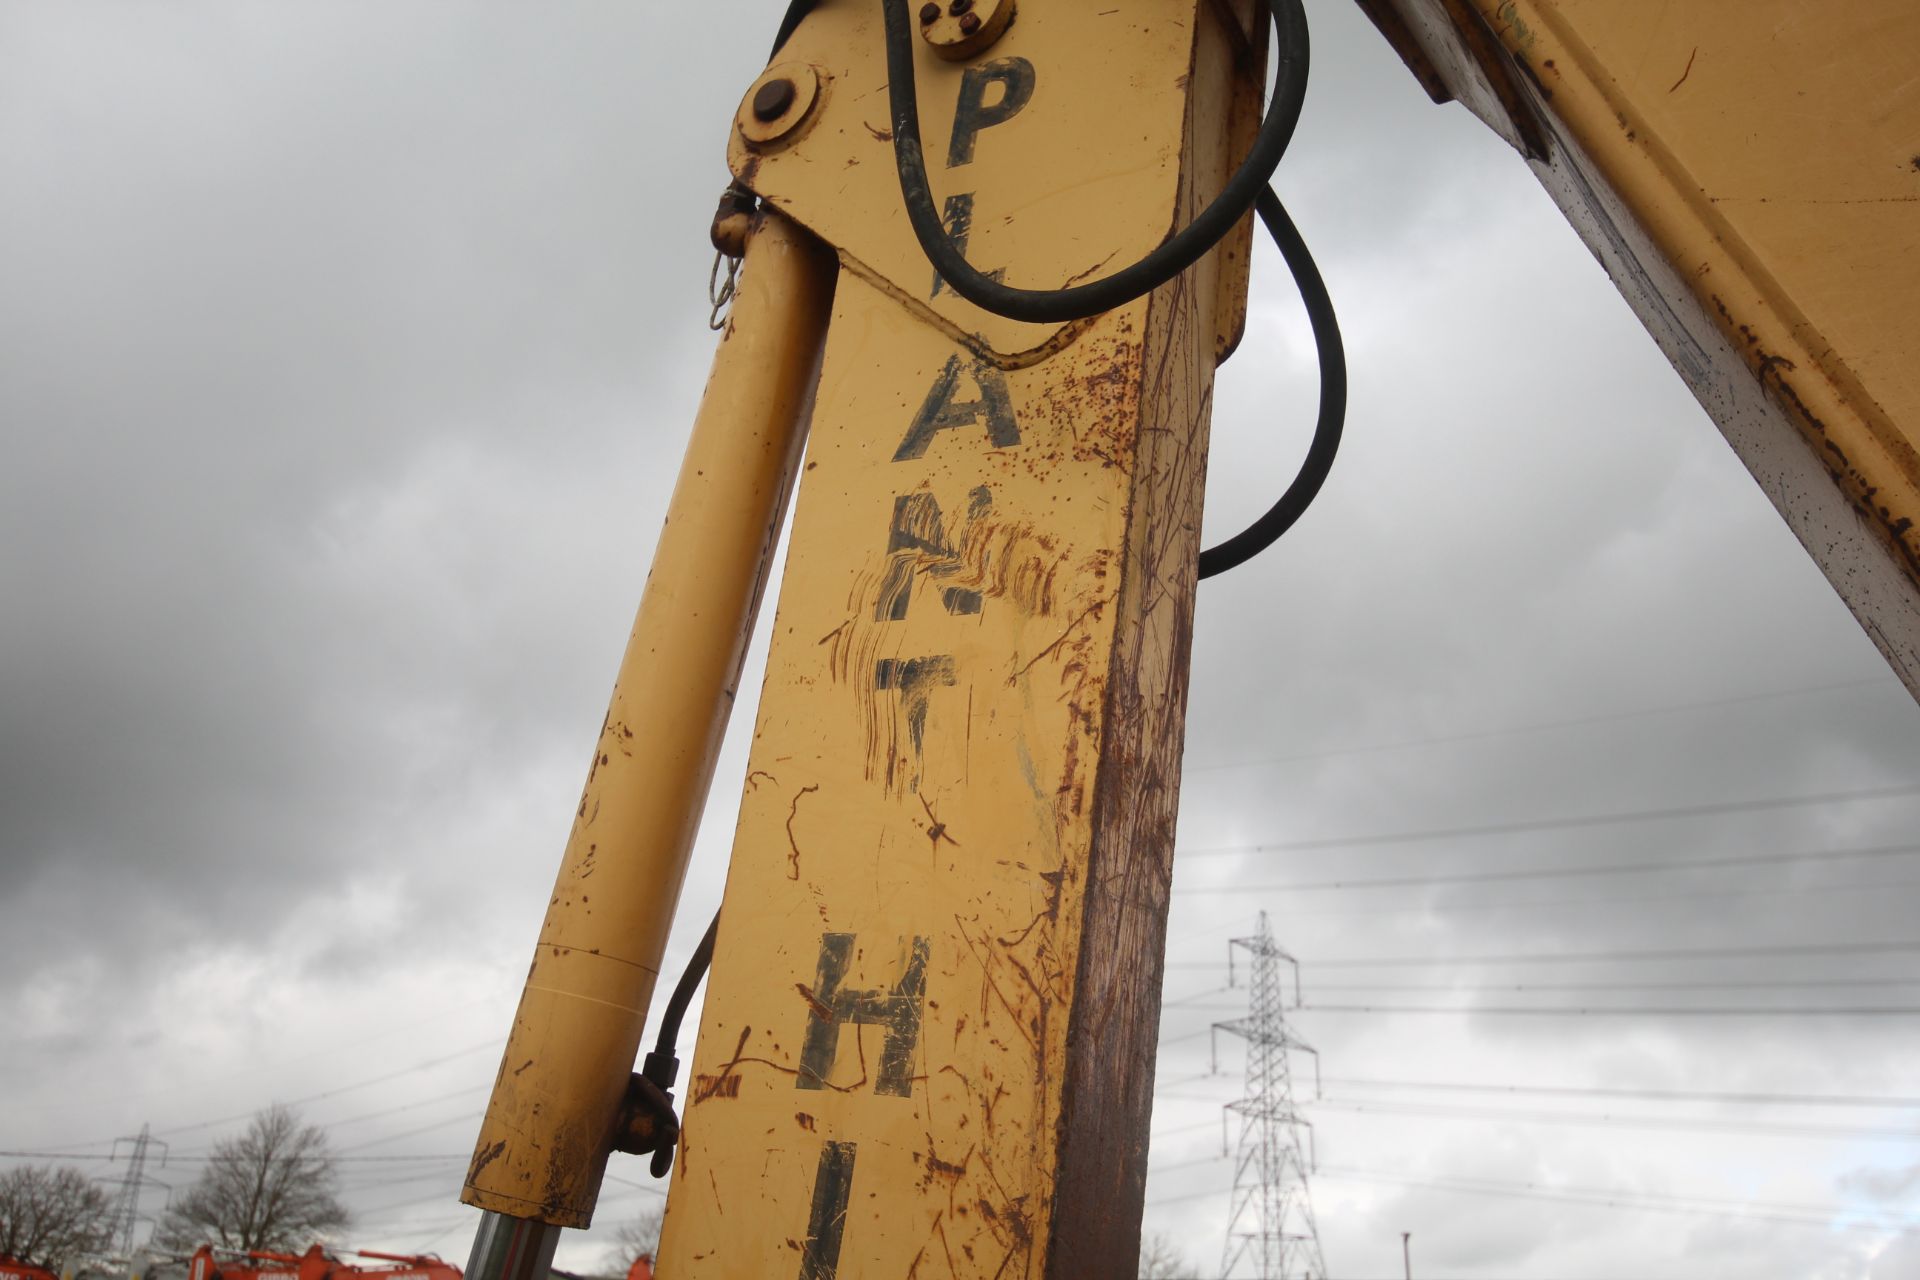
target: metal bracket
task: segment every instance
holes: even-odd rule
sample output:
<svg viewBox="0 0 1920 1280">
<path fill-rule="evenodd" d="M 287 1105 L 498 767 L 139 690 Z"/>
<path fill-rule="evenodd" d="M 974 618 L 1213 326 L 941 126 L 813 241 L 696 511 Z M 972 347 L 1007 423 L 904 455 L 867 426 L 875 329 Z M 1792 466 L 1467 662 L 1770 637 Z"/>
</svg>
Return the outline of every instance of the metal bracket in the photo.
<svg viewBox="0 0 1920 1280">
<path fill-rule="evenodd" d="M 657 1178 L 664 1177 L 671 1167 L 679 1132 L 670 1075 L 664 1088 L 640 1072 L 630 1076 L 617 1120 L 613 1145 L 615 1150 L 634 1155 L 652 1154 L 651 1173 Z M 648 1054 L 650 1067 L 656 1055 Z"/>
</svg>

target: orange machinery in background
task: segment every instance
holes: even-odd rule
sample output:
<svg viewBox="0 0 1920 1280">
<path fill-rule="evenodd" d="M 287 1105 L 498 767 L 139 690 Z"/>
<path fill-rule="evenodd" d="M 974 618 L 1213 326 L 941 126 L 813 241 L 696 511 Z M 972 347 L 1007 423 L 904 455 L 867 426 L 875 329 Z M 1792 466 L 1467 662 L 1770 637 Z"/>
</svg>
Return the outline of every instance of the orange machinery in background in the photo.
<svg viewBox="0 0 1920 1280">
<path fill-rule="evenodd" d="M 55 1273 L 45 1268 L 30 1264 L 7 1255 L 0 1255 L 0 1280 L 59 1280 Z"/>
<path fill-rule="evenodd" d="M 231 1261 L 217 1261 L 214 1247 L 203 1245 L 191 1257 L 187 1280 L 462 1280 L 462 1270 L 433 1255 L 401 1255 L 367 1251 L 352 1251 L 354 1256 L 382 1261 L 392 1265 L 365 1267 L 340 1261 L 316 1243 L 299 1255 L 259 1251 L 233 1252 Z M 30 1273 L 24 1280 L 38 1280 Z M 0 1280 L 12 1280 L 1 1273 Z"/>
</svg>

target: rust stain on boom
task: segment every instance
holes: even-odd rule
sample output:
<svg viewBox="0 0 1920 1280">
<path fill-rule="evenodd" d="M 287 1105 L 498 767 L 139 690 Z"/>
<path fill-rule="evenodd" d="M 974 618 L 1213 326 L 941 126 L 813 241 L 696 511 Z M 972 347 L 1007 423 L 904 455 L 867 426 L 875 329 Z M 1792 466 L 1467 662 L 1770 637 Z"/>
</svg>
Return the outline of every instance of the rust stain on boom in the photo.
<svg viewBox="0 0 1920 1280">
<path fill-rule="evenodd" d="M 685 1277 L 854 1274 L 1057 1277 L 1129 1274 L 1137 1255 L 1213 369 L 1236 328 L 1245 252 L 1218 252 L 1151 296 L 1074 326 L 1024 326 L 986 316 L 936 285 L 900 210 L 887 140 L 862 116 L 881 79 L 847 51 L 879 51 L 871 6 L 818 9 L 777 65 L 808 65 L 827 87 L 805 138 L 765 155 L 736 145 L 733 167 L 785 213 L 833 240 L 843 259 L 740 818 L 662 1248 L 662 1272 Z M 961 215 L 968 259 L 1021 285 L 1048 286 L 1140 256 L 1216 191 L 1235 158 L 1232 118 L 1250 92 L 1251 5 L 1162 0 L 1115 10 L 1033 4 L 972 64 L 919 64 L 935 194 Z"/>
</svg>

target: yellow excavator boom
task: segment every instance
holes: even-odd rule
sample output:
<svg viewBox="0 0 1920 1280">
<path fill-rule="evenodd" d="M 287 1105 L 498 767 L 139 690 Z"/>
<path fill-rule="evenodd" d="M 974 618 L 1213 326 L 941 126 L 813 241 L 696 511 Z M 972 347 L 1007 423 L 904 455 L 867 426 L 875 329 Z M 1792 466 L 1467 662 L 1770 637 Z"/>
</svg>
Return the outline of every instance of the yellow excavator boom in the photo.
<svg viewBox="0 0 1920 1280">
<path fill-rule="evenodd" d="M 1133 1274 L 1142 1206 L 1213 376 L 1242 330 L 1252 217 L 1238 204 L 1183 267 L 1090 312 L 1054 303 L 1216 213 L 1281 109 L 1261 107 L 1272 19 L 1283 92 L 1307 54 L 1285 23 L 1298 1 L 831 0 L 794 6 L 772 64 L 744 93 L 727 149 L 735 184 L 715 231 L 746 259 L 732 314 L 466 1183 L 465 1200 L 488 1211 L 469 1274 L 484 1280 L 540 1275 L 558 1227 L 587 1225 L 610 1151 L 677 1159 L 659 1268 L 674 1280 L 758 1276 L 1116 1276 Z M 1495 129 L 1535 171 L 1911 691 L 1920 690 L 1920 8 L 1909 0 L 1358 0 L 1436 101 L 1458 99 Z M 792 533 L 694 1061 L 684 1081 L 667 1044 L 630 1078 L 691 839 L 804 436 Z M 1052 291 L 1040 311 L 995 302 L 1007 286 Z"/>
</svg>

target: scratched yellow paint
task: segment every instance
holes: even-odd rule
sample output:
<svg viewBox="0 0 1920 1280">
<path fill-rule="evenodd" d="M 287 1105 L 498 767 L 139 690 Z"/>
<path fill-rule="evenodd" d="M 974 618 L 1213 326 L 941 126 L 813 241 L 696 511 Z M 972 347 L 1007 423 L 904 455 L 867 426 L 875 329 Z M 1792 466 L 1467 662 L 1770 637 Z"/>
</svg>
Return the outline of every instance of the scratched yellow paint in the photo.
<svg viewBox="0 0 1920 1280">
<path fill-rule="evenodd" d="M 1731 327 L 1761 373 L 1803 403 L 1803 420 L 1868 519 L 1895 544 L 1910 574 L 1920 573 L 1920 326 L 1920 24 L 1920 7 L 1907 0 L 1854 0 L 1838 5 L 1802 0 L 1694 0 L 1682 6 L 1613 0 L 1533 0 L 1534 20 L 1520 43 L 1557 45 L 1566 55 L 1543 72 L 1549 84 L 1576 81 L 1582 130 L 1611 152 L 1609 164 L 1714 313 Z M 1616 112 L 1609 122 L 1587 117 L 1604 104 Z"/>
<path fill-rule="evenodd" d="M 1106 1275 L 1134 1260 L 1184 702 L 1220 266 L 1212 258 L 1171 286 L 1047 343 L 1047 331 L 993 322 L 948 297 L 930 298 L 925 260 L 901 252 L 897 192 L 859 221 L 806 203 L 828 198 L 736 154 L 793 217 L 837 236 L 843 259 L 685 1113 L 660 1267 L 675 1278 Z M 1055 284 L 1110 253 L 1137 256 L 1218 184 L 1228 145 L 1220 92 L 1188 94 L 1194 80 L 1231 76 L 1229 44 L 1186 3 L 1127 7 L 1172 57 L 1160 71 L 1139 74 L 1143 110 L 1109 85 L 1076 123 L 1015 135 L 1013 119 L 980 133 L 972 174 L 933 164 L 935 193 L 977 192 L 971 260 L 1020 284 Z M 1060 266 L 1062 228 L 1028 214 L 1085 181 L 1073 161 L 1072 130 L 1104 110 L 1132 133 L 1126 177 L 1146 191 L 1126 214 L 1095 219 L 1114 239 Z M 1056 64 L 1087 77 L 1067 14 L 1097 23 L 1093 9 L 1027 3 L 1010 35 L 982 57 L 1032 60 L 1032 111 L 1050 103 Z M 929 128 L 964 73 L 922 61 Z M 862 102 L 843 66 L 827 106 Z M 780 163 L 828 172 L 800 143 Z M 825 6 L 821 15 L 858 26 L 860 6 Z M 828 116 L 814 135 L 844 141 L 857 135 Z"/>
<path fill-rule="evenodd" d="M 590 1224 L 690 850 L 804 441 L 803 418 L 837 274 L 831 254 L 791 222 L 770 214 L 756 223 L 725 336 L 718 349 L 582 794 L 463 1188 L 463 1200 L 489 1211 L 573 1228 Z"/>
<path fill-rule="evenodd" d="M 1361 0 L 1393 9 L 1440 66 L 1442 43 L 1469 44 L 1477 26 L 1511 62 L 1520 109 L 1539 120 L 1536 171 L 1579 226 L 1671 359 L 1912 692 L 1920 697 L 1920 307 L 1920 32 L 1920 4 L 1892 0 Z M 1452 88 L 1472 102 L 1455 65 Z"/>
<path fill-rule="evenodd" d="M 917 409 L 958 349 L 928 326 L 900 326 L 897 307 L 869 287 L 843 278 L 794 533 L 693 1081 L 664 1272 L 689 1275 L 757 1275 L 770 1250 L 798 1269 L 823 1142 L 857 1143 L 843 1255 L 864 1265 L 845 1274 L 902 1274 L 925 1246 L 954 1251 L 959 1274 L 992 1274 L 1048 1214 L 1049 1141 L 1078 925 L 1071 875 L 1085 857 L 1086 813 L 1126 496 L 1126 472 L 1111 460 L 1131 452 L 1125 331 L 1139 327 L 1141 303 L 1076 345 L 1105 347 L 1117 373 L 1110 420 L 1046 412 L 1051 367 L 1007 377 L 1020 441 L 995 447 L 983 422 L 939 430 L 920 459 L 892 460 Z M 893 989 L 922 938 L 930 956 L 907 1097 L 877 1092 L 886 1025 L 843 1025 L 824 1089 L 796 1076 L 816 1003 L 823 934 L 856 935 L 847 988 Z M 951 552 L 888 549 L 896 497 L 930 496 L 943 512 Z M 879 664 L 942 663 L 916 691 L 877 689 Z M 882 590 L 902 571 L 914 574 L 904 619 L 889 620 Z M 978 613 L 949 612 L 947 592 L 978 592 Z"/>
<path fill-rule="evenodd" d="M 1853 0 L 1840 6 L 1804 0 L 1695 0 L 1679 5 L 1641 0 L 1532 0 L 1487 6 L 1550 86 L 1571 77 L 1631 114 L 1632 151 L 1674 190 L 1668 199 L 1689 209 L 1707 231 L 1731 231 L 1729 248 L 1748 277 L 1740 282 L 1783 310 L 1780 326 L 1801 325 L 1833 346 L 1815 353 L 1828 370 L 1848 369 L 1892 420 L 1920 424 L 1920 313 L 1912 303 L 1920 293 L 1920 194 L 1920 8 L 1906 0 Z M 1549 45 L 1565 54 L 1546 69 Z"/>
</svg>

